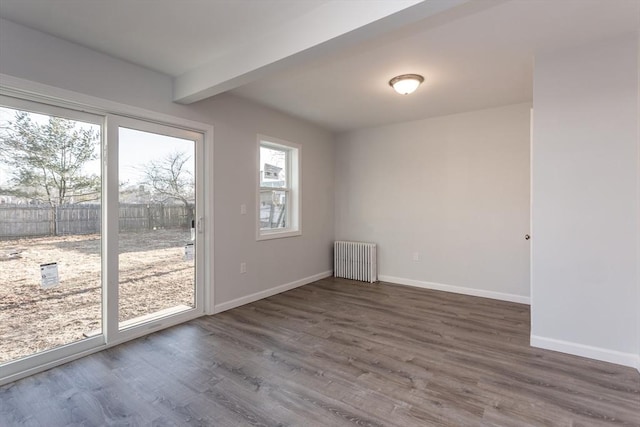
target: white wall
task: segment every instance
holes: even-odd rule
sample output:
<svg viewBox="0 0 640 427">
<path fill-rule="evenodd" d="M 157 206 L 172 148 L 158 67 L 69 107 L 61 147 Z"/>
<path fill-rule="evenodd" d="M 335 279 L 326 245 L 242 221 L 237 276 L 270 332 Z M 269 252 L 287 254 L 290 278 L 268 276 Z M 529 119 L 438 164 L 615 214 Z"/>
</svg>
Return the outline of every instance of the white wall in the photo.
<svg viewBox="0 0 640 427">
<path fill-rule="evenodd" d="M 532 294 L 532 344 L 543 347 L 634 366 L 640 345 L 638 328 L 640 308 L 638 295 L 639 181 L 639 143 L 638 34 L 631 35 L 572 49 L 536 56 L 534 77 L 533 161 L 532 166 L 533 199 Z"/>
<path fill-rule="evenodd" d="M 323 129 L 236 97 L 224 95 L 189 106 L 172 103 L 171 77 L 139 67 L 2 19 L 0 23 L 0 73 L 166 114 L 214 125 L 214 246 L 215 302 L 218 309 L 228 308 L 285 288 L 297 285 L 330 271 L 332 267 L 331 244 L 333 237 L 333 134 Z M 302 208 L 303 235 L 299 237 L 255 242 L 256 190 L 256 133 L 292 141 L 302 145 Z M 240 275 L 239 270 L 240 261 L 247 262 L 247 273 Z M 241 203 L 247 204 L 247 215 L 240 215 Z"/>
<path fill-rule="evenodd" d="M 326 131 L 231 95 L 220 95 L 197 105 L 208 117 L 212 117 L 215 129 L 215 265 L 216 305 L 226 308 L 263 296 L 259 294 L 252 298 L 245 297 L 322 273 L 332 272 L 332 246 L 334 227 L 333 217 L 334 153 L 333 136 Z M 257 133 L 302 144 L 302 236 L 279 239 L 256 241 L 256 138 Z M 240 261 L 247 262 L 247 274 L 239 274 Z M 240 204 L 247 204 L 247 215 L 240 215 Z"/>
<path fill-rule="evenodd" d="M 336 239 L 372 241 L 379 245 L 379 270 L 382 280 L 517 301 L 528 302 L 529 290 L 529 243 L 523 238 L 529 231 L 529 198 L 530 104 L 509 106 L 362 130 L 340 135 L 336 148 Z M 419 261 L 413 261 L 414 252 L 419 253 Z"/>
<path fill-rule="evenodd" d="M 53 37 L 0 18 L 0 73 L 11 75 L 25 79 L 122 103 L 195 120 L 207 119 L 188 106 L 172 103 L 172 92 L 171 77 L 128 63 L 81 46 Z"/>
</svg>

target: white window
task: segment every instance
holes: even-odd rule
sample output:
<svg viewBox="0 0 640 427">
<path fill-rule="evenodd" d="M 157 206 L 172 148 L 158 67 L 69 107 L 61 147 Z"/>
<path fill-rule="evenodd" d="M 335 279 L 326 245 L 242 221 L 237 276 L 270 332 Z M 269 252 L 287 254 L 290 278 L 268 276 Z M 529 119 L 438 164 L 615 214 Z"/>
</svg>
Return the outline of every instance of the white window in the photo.
<svg viewBox="0 0 640 427">
<path fill-rule="evenodd" d="M 296 144 L 274 138 L 258 135 L 258 177 L 257 206 L 257 240 L 296 236 L 301 234 L 300 201 L 300 169 L 301 147 Z"/>
</svg>

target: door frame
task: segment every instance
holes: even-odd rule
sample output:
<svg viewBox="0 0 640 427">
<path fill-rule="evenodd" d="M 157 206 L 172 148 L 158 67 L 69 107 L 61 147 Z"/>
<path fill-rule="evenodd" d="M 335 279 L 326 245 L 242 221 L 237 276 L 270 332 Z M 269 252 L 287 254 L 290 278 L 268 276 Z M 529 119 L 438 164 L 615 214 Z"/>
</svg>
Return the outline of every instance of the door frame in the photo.
<svg viewBox="0 0 640 427">
<path fill-rule="evenodd" d="M 151 332 L 165 328 L 167 324 L 175 325 L 205 315 L 204 280 L 205 253 L 204 244 L 206 240 L 203 225 L 196 226 L 195 275 L 195 308 L 145 322 L 123 329 L 119 328 L 119 179 L 119 156 L 120 150 L 119 131 L 121 127 L 194 141 L 195 151 L 196 209 L 195 213 L 196 221 L 200 223 L 204 220 L 204 133 L 185 129 L 171 125 L 113 114 L 107 114 L 106 119 L 106 144 L 104 152 L 105 176 L 103 192 L 105 202 L 103 212 L 103 233 L 106 237 L 103 241 L 103 252 L 108 255 L 103 258 L 104 281 L 103 286 L 103 319 L 106 319 L 103 330 L 107 344 L 117 344 Z"/>
</svg>

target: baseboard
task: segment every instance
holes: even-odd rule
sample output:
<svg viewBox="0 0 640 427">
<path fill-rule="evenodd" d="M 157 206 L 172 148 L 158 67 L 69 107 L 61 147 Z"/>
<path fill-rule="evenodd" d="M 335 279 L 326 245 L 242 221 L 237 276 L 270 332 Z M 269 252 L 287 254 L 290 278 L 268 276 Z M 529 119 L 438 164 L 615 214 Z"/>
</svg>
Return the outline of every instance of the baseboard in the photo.
<svg viewBox="0 0 640 427">
<path fill-rule="evenodd" d="M 380 281 L 416 287 L 434 290 L 437 290 L 467 295 L 487 298 L 530 305 L 530 297 L 524 296 L 478 289 L 443 284 L 396 277 L 383 275 L 379 275 L 378 278 Z"/>
<path fill-rule="evenodd" d="M 533 335 L 530 336 L 530 346 L 536 347 L 593 359 L 630 367 L 640 370 L 640 359 L 637 355 L 629 353 L 624 353 L 612 350 L 596 347 L 560 340 Z"/>
<path fill-rule="evenodd" d="M 214 306 L 214 313 L 218 313 L 244 305 L 262 299 L 296 288 L 333 275 L 333 271 L 329 270 L 318 274 L 301 279 L 296 281 L 281 285 L 262 291 L 258 292 L 229 301 Z"/>
</svg>

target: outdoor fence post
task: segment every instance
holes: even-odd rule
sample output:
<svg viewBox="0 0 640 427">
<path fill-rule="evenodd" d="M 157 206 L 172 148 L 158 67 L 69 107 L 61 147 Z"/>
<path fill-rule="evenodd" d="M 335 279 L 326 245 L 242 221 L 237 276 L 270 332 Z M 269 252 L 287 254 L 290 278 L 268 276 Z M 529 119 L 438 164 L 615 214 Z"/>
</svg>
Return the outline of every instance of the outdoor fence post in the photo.
<svg viewBox="0 0 640 427">
<path fill-rule="evenodd" d="M 51 220 L 52 220 L 52 224 L 51 235 L 55 236 L 56 234 L 57 236 L 57 230 L 58 222 L 57 224 L 58 212 L 58 206 L 52 206 L 52 207 L 51 211 L 53 216 Z"/>
</svg>

